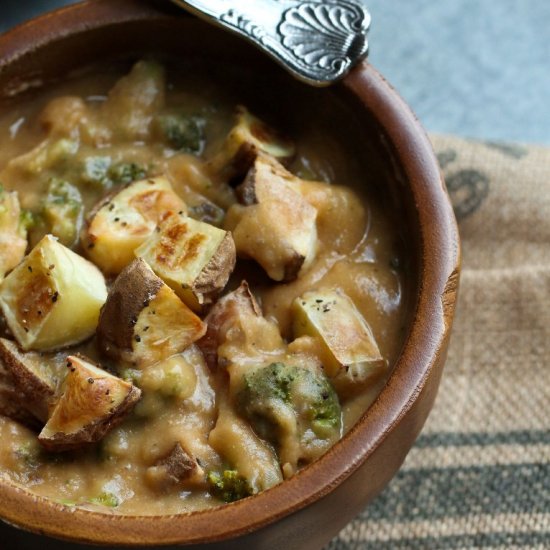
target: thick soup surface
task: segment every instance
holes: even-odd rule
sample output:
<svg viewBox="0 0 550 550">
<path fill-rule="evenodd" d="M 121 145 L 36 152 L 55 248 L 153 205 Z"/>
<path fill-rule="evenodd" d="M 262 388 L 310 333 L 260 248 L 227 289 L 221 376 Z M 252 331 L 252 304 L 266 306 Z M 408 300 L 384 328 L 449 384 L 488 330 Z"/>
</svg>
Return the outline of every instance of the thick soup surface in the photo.
<svg viewBox="0 0 550 550">
<path fill-rule="evenodd" d="M 369 160 L 352 156 L 344 125 L 333 132 L 315 120 L 318 114 L 296 113 L 296 123 L 278 125 L 277 108 L 261 114 L 239 92 L 203 75 L 169 69 L 155 61 L 143 60 L 128 68 L 92 69 L 26 97 L 12 99 L 0 108 L 0 304 L 3 316 L 0 344 L 0 475 L 37 493 L 64 503 L 110 513 L 161 514 L 196 510 L 249 496 L 283 481 L 327 451 L 359 418 L 382 389 L 403 342 L 405 303 L 400 237 L 393 218 L 369 188 L 376 176 L 369 173 Z"/>
</svg>

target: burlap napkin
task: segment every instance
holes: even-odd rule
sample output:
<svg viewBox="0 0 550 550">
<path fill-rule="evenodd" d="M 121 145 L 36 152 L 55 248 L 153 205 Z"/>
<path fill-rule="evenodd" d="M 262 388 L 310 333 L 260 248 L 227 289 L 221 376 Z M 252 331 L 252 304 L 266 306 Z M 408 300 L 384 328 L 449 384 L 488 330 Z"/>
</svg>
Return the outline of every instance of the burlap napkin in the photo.
<svg viewBox="0 0 550 550">
<path fill-rule="evenodd" d="M 458 221 L 463 245 L 463 265 L 459 300 L 449 355 L 436 404 L 421 435 L 395 479 L 376 500 L 335 538 L 325 550 L 489 548 L 550 548 L 550 149 L 475 142 L 435 135 L 431 137 L 444 173 Z"/>
</svg>

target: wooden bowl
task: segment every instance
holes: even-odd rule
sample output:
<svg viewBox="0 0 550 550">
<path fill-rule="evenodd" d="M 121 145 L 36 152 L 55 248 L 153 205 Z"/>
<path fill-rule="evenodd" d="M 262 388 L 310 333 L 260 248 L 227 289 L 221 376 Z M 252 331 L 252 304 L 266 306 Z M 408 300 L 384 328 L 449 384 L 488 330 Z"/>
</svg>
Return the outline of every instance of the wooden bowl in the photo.
<svg viewBox="0 0 550 550">
<path fill-rule="evenodd" d="M 327 542 L 372 500 L 395 474 L 420 431 L 433 404 L 444 363 L 457 294 L 460 253 L 456 223 L 435 157 L 424 131 L 406 104 L 372 66 L 365 62 L 353 70 L 344 81 L 329 90 L 311 90 L 313 100 L 329 93 L 347 104 L 385 166 L 394 176 L 395 184 L 388 194 L 400 209 L 412 262 L 409 291 L 412 296 L 407 337 L 390 379 L 374 404 L 348 434 L 320 459 L 286 482 L 248 499 L 211 510 L 173 516 L 141 516 L 113 515 L 68 508 L 5 481 L 0 482 L 0 518 L 30 531 L 84 543 L 151 546 L 173 544 L 205 545 L 209 548 L 317 549 Z M 150 50 L 185 56 L 201 56 L 205 63 L 235 63 L 258 74 L 280 79 L 290 87 L 304 87 L 246 43 L 168 6 L 134 0 L 95 0 L 61 9 L 24 24 L 0 37 L 0 97 L 13 94 L 29 86 L 50 80 L 98 60 Z"/>
</svg>

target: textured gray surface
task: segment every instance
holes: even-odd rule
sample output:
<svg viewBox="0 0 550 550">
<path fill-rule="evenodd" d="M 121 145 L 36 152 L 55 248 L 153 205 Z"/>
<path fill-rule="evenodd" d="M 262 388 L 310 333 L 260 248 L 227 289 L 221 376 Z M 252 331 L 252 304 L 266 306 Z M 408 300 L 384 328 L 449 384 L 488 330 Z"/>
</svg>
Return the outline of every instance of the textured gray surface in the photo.
<svg viewBox="0 0 550 550">
<path fill-rule="evenodd" d="M 550 144 L 550 1 L 540 0 L 368 0 L 373 19 L 371 38 L 371 60 L 403 95 L 429 130 L 485 139 L 515 140 Z"/>
<path fill-rule="evenodd" d="M 374 19 L 370 38 L 371 60 L 400 92 L 413 108 L 428 130 L 484 139 L 550 143 L 550 1 L 542 0 L 366 0 Z M 72 0 L 3 0 L 0 9 L 0 32 L 22 20 L 56 6 L 70 4 Z"/>
</svg>

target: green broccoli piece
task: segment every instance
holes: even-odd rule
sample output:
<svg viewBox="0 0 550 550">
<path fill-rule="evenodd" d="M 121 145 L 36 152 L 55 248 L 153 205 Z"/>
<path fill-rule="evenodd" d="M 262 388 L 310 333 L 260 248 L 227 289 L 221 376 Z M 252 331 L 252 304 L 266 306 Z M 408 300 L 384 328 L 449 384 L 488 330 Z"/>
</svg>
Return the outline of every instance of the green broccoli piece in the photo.
<svg viewBox="0 0 550 550">
<path fill-rule="evenodd" d="M 246 479 L 235 470 L 226 469 L 222 472 L 212 471 L 208 473 L 207 478 L 211 493 L 225 502 L 232 502 L 244 498 L 253 494 L 252 488 Z"/>
<path fill-rule="evenodd" d="M 47 193 L 43 206 L 43 215 L 49 228 L 49 232 L 58 237 L 61 243 L 70 247 L 77 243 L 83 217 L 83 204 L 81 195 L 78 189 L 67 181 L 56 178 L 51 178 L 49 182 Z"/>
<path fill-rule="evenodd" d="M 140 180 L 147 178 L 147 170 L 143 167 L 135 163 L 126 163 L 123 162 L 111 165 L 107 173 L 109 178 L 113 185 L 124 185 Z"/>
<path fill-rule="evenodd" d="M 84 159 L 80 176 L 83 182 L 101 190 L 105 190 L 111 188 L 112 182 L 108 176 L 108 172 L 111 165 L 111 158 L 108 156 L 89 156 Z"/>
<path fill-rule="evenodd" d="M 201 119 L 180 113 L 159 115 L 156 120 L 157 126 L 161 134 L 167 142 L 173 149 L 187 153 L 198 154 L 201 152 L 204 144 L 204 139 Z"/>
<path fill-rule="evenodd" d="M 247 418 L 258 435 L 281 448 L 290 429 L 303 447 L 312 438 L 306 434 L 313 432 L 317 440 L 334 440 L 339 437 L 341 428 L 341 409 L 337 395 L 330 383 L 324 374 L 315 372 L 306 368 L 288 365 L 278 362 L 252 371 L 244 375 L 244 384 L 237 396 L 238 411 Z M 305 455 L 309 455 L 309 450 L 303 449 Z"/>
<path fill-rule="evenodd" d="M 34 228 L 38 223 L 39 215 L 29 210 L 25 209 L 21 209 L 19 219 L 19 226 L 22 233 L 26 235 L 26 233 Z"/>
</svg>

